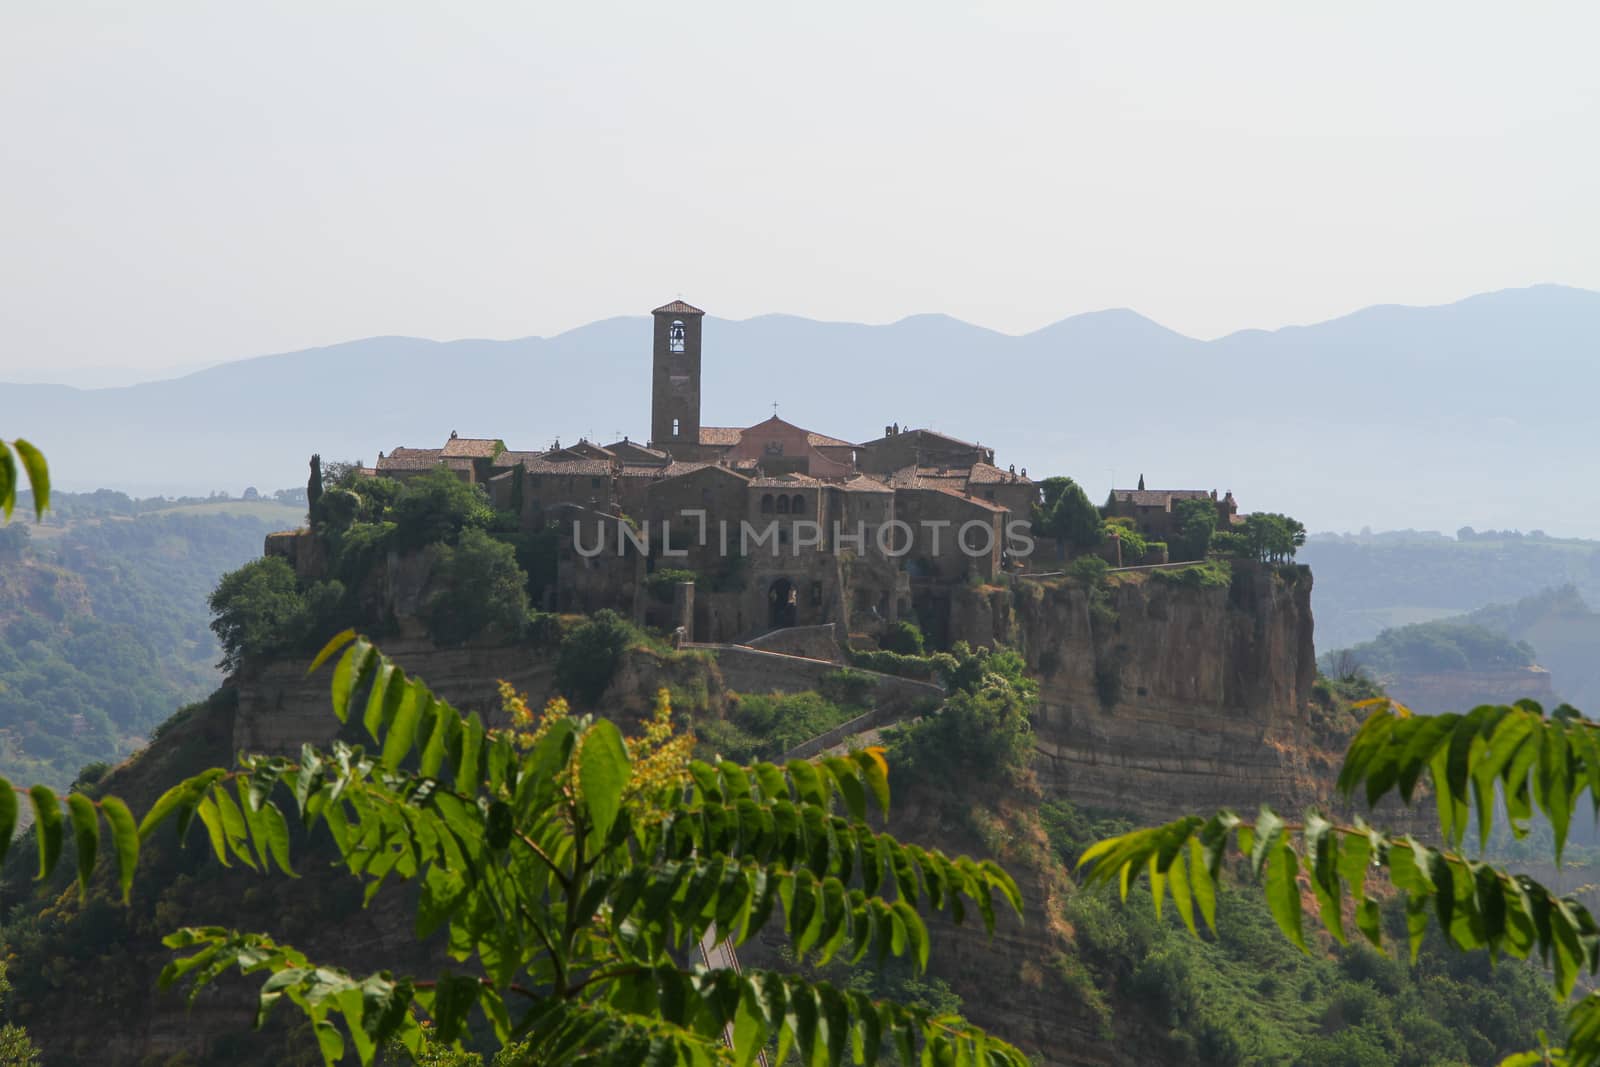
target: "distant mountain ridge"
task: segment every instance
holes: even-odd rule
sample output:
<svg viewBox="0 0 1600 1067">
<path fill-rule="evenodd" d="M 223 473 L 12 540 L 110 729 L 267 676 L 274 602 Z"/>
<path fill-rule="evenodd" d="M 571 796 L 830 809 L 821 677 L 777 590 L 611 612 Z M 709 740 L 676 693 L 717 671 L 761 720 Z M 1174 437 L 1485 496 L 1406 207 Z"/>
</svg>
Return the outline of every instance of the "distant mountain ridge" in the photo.
<svg viewBox="0 0 1600 1067">
<path fill-rule="evenodd" d="M 1078 315 L 1024 335 L 1007 335 L 937 314 L 915 315 L 886 326 L 823 322 L 784 315 L 705 322 L 704 422 L 747 426 L 772 413 L 834 436 L 869 440 L 890 423 L 933 427 L 997 447 L 999 459 L 1038 474 L 1071 473 L 1101 497 L 1111 482 L 1234 490 L 1244 508 L 1289 511 L 1314 528 L 1480 525 L 1600 537 L 1600 507 L 1579 484 L 1585 456 L 1594 456 L 1594 401 L 1600 382 L 1600 293 L 1556 285 L 1489 293 L 1438 307 L 1375 306 L 1319 324 L 1238 332 L 1209 342 L 1188 338 L 1124 308 Z M 277 488 L 303 482 L 308 454 L 372 461 L 379 449 L 436 443 L 451 432 L 502 437 L 513 447 L 535 449 L 560 439 L 647 434 L 650 355 L 646 315 L 601 320 L 549 338 L 449 341 L 380 337 L 220 364 L 176 379 L 108 389 L 6 384 L 7 434 L 31 437 L 45 448 L 63 487 L 174 493 Z"/>
</svg>

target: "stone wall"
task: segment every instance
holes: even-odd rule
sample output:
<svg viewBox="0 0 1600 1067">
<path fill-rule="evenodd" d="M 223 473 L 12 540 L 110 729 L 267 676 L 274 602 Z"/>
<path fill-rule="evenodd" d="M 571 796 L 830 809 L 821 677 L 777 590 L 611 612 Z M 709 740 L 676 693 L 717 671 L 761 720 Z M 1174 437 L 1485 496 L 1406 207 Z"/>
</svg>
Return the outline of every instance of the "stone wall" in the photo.
<svg viewBox="0 0 1600 1067">
<path fill-rule="evenodd" d="M 729 690 L 748 693 L 799 692 L 818 689 L 832 675 L 842 669 L 840 664 L 765 651 L 740 645 L 700 646 L 714 652 L 723 683 Z M 872 672 L 852 669 L 854 673 L 873 678 L 875 686 L 873 700 L 876 706 L 909 707 L 919 702 L 943 700 L 944 689 L 932 683 Z"/>
<path fill-rule="evenodd" d="M 844 660 L 838 638 L 838 626 L 834 622 L 820 625 L 788 628 L 773 631 L 745 642 L 748 646 L 766 651 L 774 652 L 843 664 Z"/>
</svg>

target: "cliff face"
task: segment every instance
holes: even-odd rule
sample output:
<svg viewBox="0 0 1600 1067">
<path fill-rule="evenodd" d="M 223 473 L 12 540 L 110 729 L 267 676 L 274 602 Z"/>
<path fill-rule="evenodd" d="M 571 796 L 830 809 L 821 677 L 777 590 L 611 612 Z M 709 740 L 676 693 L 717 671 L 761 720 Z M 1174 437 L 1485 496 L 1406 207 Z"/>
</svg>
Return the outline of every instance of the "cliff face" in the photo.
<svg viewBox="0 0 1600 1067">
<path fill-rule="evenodd" d="M 1000 639 L 1021 647 L 1040 680 L 1040 710 L 1036 723 L 1037 771 L 1045 788 L 1082 806 L 1127 811 L 1155 821 L 1223 806 L 1250 810 L 1264 800 L 1292 810 L 1325 796 L 1328 784 L 1306 754 L 1306 708 L 1315 674 L 1310 572 L 1236 563 L 1230 585 L 1194 586 L 1166 582 L 1149 574 L 1113 580 L 1099 597 L 1069 583 L 1021 582 L 1015 591 L 970 592 L 955 612 L 954 637 L 985 642 Z"/>
</svg>

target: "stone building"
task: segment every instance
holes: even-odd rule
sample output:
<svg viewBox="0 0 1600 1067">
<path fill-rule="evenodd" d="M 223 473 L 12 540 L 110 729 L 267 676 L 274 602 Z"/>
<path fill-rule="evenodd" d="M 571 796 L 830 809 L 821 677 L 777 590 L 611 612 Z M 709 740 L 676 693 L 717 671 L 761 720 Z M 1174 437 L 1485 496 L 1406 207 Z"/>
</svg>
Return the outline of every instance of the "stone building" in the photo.
<svg viewBox="0 0 1600 1067">
<path fill-rule="evenodd" d="M 520 505 L 519 522 L 528 531 L 555 524 L 561 536 L 555 606 L 571 612 L 610 607 L 658 622 L 664 597 L 648 577 L 661 570 L 695 573 L 690 619 L 679 620 L 701 640 L 734 640 L 774 628 L 834 622 L 868 634 L 913 613 L 936 629 L 952 583 L 993 581 L 1006 565 L 1008 523 L 1028 519 L 1039 490 L 1024 472 L 996 467 L 993 449 L 930 430 L 887 426 L 883 437 L 861 444 L 796 425 L 774 415 L 745 427 L 702 425 L 702 311 L 679 299 L 652 312 L 651 421 L 647 445 L 624 439 L 605 446 L 586 441 L 529 452 L 508 450 L 499 439 L 452 437 L 439 449 L 398 448 L 378 460 L 377 473 L 401 478 L 441 466 L 470 482 L 484 484 L 498 509 Z"/>
<path fill-rule="evenodd" d="M 1108 518 L 1132 518 L 1141 533 L 1157 541 L 1168 541 L 1178 533 L 1178 505 L 1183 501 L 1196 500 L 1209 502 L 1216 509 L 1216 529 L 1226 530 L 1242 521 L 1236 501 L 1230 489 L 1220 499 L 1216 490 L 1181 489 L 1177 490 L 1147 490 L 1142 474 L 1136 489 L 1112 489 L 1103 511 Z"/>
</svg>

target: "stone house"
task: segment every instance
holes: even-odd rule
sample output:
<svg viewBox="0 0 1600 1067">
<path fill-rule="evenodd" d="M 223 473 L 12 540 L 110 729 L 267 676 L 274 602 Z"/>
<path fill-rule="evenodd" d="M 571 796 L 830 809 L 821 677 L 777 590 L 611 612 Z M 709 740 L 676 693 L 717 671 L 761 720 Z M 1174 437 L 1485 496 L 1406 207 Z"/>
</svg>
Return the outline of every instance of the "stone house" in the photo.
<svg viewBox="0 0 1600 1067">
<path fill-rule="evenodd" d="M 1230 490 L 1220 498 L 1215 490 L 1146 490 L 1142 475 L 1137 489 L 1113 489 L 1109 495 L 1104 511 L 1107 518 L 1132 518 L 1139 532 L 1156 541 L 1169 541 L 1178 534 L 1178 506 L 1182 501 L 1197 500 L 1208 502 L 1215 508 L 1218 530 L 1229 529 L 1240 521 L 1237 503 Z"/>
</svg>

